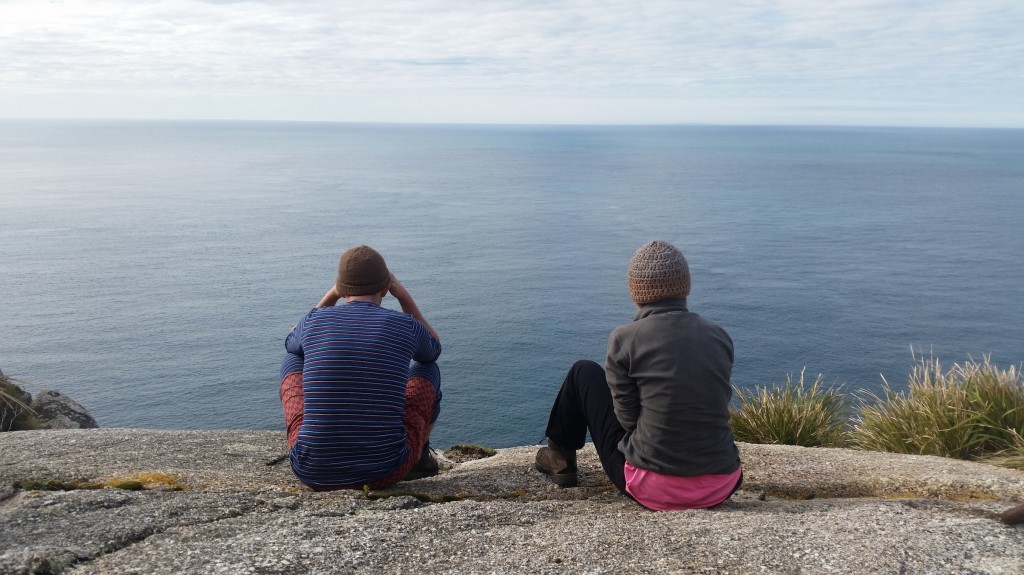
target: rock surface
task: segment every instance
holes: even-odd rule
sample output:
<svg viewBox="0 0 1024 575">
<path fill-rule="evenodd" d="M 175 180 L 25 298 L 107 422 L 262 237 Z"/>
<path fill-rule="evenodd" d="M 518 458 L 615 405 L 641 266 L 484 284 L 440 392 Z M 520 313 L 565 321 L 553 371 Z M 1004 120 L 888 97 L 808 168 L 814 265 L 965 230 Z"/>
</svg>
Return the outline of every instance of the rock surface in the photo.
<svg viewBox="0 0 1024 575">
<path fill-rule="evenodd" d="M 31 407 L 36 414 L 40 429 L 93 429 L 98 427 L 96 420 L 83 406 L 64 394 L 53 390 L 45 390 L 38 392 L 32 401 Z"/>
<path fill-rule="evenodd" d="M 840 450 L 740 444 L 745 472 L 744 488 L 718 509 L 654 514 L 619 495 L 605 480 L 592 448 L 580 452 L 581 487 L 560 490 L 531 468 L 535 447 L 506 448 L 489 458 L 461 463 L 437 477 L 402 483 L 387 491 L 314 493 L 300 486 L 287 467 L 283 433 L 242 431 L 169 431 L 101 429 L 0 433 L 0 573 L 568 573 L 1024 573 L 1024 526 L 1011 527 L 997 521 L 1000 514 L 1024 501 L 1024 472 L 981 464 L 937 458 Z M 146 489 L 32 490 L 29 486 L 120 483 L 137 480 Z"/>
</svg>

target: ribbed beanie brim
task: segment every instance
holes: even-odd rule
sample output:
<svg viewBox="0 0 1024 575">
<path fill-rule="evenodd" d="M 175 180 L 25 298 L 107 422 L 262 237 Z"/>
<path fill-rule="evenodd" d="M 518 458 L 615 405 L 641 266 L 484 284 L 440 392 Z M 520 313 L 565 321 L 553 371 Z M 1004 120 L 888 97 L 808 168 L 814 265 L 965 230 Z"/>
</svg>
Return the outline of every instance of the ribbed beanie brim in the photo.
<svg viewBox="0 0 1024 575">
<path fill-rule="evenodd" d="M 681 252 L 669 243 L 661 240 L 653 240 L 642 245 L 634 254 L 629 264 L 627 280 L 632 299 L 638 304 L 642 305 L 666 299 L 684 299 L 690 294 L 690 275 L 687 261 Z"/>
</svg>

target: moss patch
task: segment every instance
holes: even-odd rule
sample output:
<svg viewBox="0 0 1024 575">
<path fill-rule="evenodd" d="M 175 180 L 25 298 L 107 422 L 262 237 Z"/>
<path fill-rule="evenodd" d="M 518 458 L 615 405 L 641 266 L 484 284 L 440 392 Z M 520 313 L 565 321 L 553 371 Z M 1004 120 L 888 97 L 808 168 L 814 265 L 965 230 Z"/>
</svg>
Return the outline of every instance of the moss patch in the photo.
<svg viewBox="0 0 1024 575">
<path fill-rule="evenodd" d="M 88 484 L 82 483 L 75 481 L 63 481 L 55 479 L 33 479 L 16 482 L 14 486 L 19 489 L 25 490 L 42 491 L 63 491 L 81 489 L 90 489 L 99 488 Z"/>
<path fill-rule="evenodd" d="M 186 489 L 186 485 L 182 483 L 177 476 L 161 472 L 140 472 L 123 477 L 123 481 L 141 483 L 146 489 L 158 489 L 178 491 Z M 108 484 L 112 484 L 112 480 L 108 480 Z"/>
<path fill-rule="evenodd" d="M 144 472 L 113 477 L 100 481 L 68 480 L 51 479 L 32 479 L 15 482 L 14 487 L 22 490 L 45 491 L 66 491 L 100 489 L 109 488 L 127 490 L 149 490 L 182 491 L 186 486 L 178 480 L 177 476 L 156 472 Z"/>
<path fill-rule="evenodd" d="M 141 482 L 128 480 L 129 481 L 118 481 L 110 482 L 109 486 L 116 489 L 129 490 L 136 491 L 144 489 L 144 485 Z"/>
<path fill-rule="evenodd" d="M 487 447 L 474 444 L 457 444 L 443 452 L 447 458 L 457 463 L 481 459 L 493 456 L 497 453 L 494 449 Z"/>
</svg>

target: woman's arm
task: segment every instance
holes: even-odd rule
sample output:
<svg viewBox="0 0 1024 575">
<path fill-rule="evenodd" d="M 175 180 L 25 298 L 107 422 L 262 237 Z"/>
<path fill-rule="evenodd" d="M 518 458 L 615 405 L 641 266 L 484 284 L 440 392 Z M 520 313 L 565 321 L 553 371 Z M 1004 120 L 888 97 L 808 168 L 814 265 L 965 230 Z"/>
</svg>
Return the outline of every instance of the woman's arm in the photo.
<svg viewBox="0 0 1024 575">
<path fill-rule="evenodd" d="M 610 389 L 612 397 L 614 412 L 621 426 L 628 432 L 634 431 L 641 411 L 640 404 L 640 395 L 636 382 L 629 376 L 628 358 L 616 341 L 614 331 L 609 341 L 608 351 L 605 364 L 606 379 Z"/>
</svg>

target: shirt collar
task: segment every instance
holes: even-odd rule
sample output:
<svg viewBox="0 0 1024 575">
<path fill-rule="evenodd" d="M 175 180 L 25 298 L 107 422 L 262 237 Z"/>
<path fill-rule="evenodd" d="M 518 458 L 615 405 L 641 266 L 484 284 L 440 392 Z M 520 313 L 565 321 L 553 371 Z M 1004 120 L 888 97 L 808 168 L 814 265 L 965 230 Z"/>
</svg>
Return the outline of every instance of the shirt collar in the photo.
<svg viewBox="0 0 1024 575">
<path fill-rule="evenodd" d="M 667 299 L 643 305 L 638 311 L 635 317 L 634 321 L 652 315 L 670 312 L 684 312 L 688 311 L 685 297 L 684 299 Z"/>
</svg>

